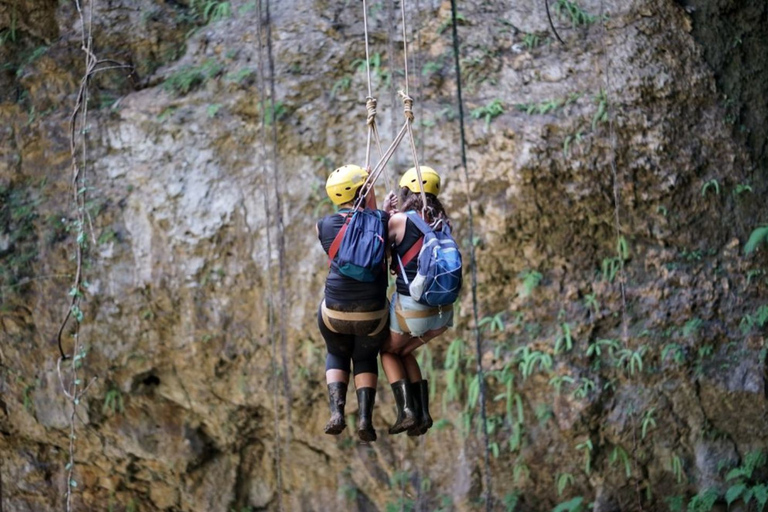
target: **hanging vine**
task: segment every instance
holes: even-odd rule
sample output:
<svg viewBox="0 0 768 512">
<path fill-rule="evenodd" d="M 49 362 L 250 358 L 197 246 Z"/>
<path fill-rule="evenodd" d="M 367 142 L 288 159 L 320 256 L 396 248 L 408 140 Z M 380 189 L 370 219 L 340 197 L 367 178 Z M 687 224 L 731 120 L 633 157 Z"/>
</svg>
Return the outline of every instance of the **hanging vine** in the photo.
<svg viewBox="0 0 768 512">
<path fill-rule="evenodd" d="M 87 352 L 80 336 L 80 330 L 84 317 L 82 305 L 88 286 L 83 274 L 85 258 L 90 244 L 96 243 L 91 215 L 87 210 L 88 178 L 88 156 L 87 149 L 89 126 L 88 122 L 89 90 L 90 80 L 96 73 L 112 69 L 130 69 L 130 67 L 109 59 L 99 60 L 93 52 L 93 22 L 94 4 L 92 0 L 85 5 L 79 0 L 74 1 L 80 21 L 81 33 L 80 43 L 84 56 L 84 70 L 75 99 L 75 104 L 69 122 L 69 135 L 71 162 L 71 191 L 75 214 L 71 226 L 75 236 L 75 261 L 76 267 L 73 280 L 68 293 L 69 305 L 56 337 L 60 355 L 57 362 L 57 371 L 63 394 L 70 403 L 71 411 L 68 418 L 69 425 L 68 461 L 65 467 L 66 475 L 65 507 L 68 512 L 72 510 L 73 491 L 79 486 L 75 474 L 76 458 L 77 421 L 83 422 L 78 413 L 78 407 L 97 377 L 93 377 L 86 384 L 81 375 Z M 71 351 L 65 351 L 62 338 L 69 327 L 72 342 Z"/>
</svg>

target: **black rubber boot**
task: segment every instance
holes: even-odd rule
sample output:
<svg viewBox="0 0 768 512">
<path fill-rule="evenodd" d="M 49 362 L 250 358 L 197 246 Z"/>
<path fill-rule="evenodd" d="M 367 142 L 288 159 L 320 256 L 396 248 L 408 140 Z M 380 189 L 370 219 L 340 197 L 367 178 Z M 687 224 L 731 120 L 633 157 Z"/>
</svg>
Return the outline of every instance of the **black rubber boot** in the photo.
<svg viewBox="0 0 768 512">
<path fill-rule="evenodd" d="M 421 427 L 422 407 L 419 392 L 419 382 L 414 383 L 409 383 L 409 387 L 413 397 L 414 413 L 416 420 L 413 426 L 407 430 L 407 435 L 411 437 L 422 435 Z"/>
<path fill-rule="evenodd" d="M 414 409 L 414 405 L 413 395 L 408 381 L 404 379 L 396 382 L 391 385 L 397 408 L 397 418 L 395 424 L 389 428 L 389 434 L 397 434 L 407 430 L 416 424 L 416 417 Z"/>
<path fill-rule="evenodd" d="M 326 434 L 334 435 L 338 435 L 346 428 L 346 424 L 344 414 L 344 409 L 346 401 L 347 383 L 341 382 L 328 383 L 328 388 L 330 405 L 331 417 L 326 425 L 324 430 Z"/>
<path fill-rule="evenodd" d="M 415 401 L 420 402 L 420 411 L 419 422 L 420 434 L 425 434 L 429 428 L 433 427 L 433 420 L 429 412 L 429 394 L 428 381 L 424 379 L 419 382 L 411 385 L 416 386 L 418 390 L 415 394 Z"/>
<path fill-rule="evenodd" d="M 367 387 L 357 389 L 357 397 L 359 407 L 357 429 L 357 433 L 360 440 L 366 442 L 376 441 L 377 437 L 375 430 L 373 427 L 372 420 L 373 407 L 375 402 L 376 389 L 371 387 Z"/>
</svg>

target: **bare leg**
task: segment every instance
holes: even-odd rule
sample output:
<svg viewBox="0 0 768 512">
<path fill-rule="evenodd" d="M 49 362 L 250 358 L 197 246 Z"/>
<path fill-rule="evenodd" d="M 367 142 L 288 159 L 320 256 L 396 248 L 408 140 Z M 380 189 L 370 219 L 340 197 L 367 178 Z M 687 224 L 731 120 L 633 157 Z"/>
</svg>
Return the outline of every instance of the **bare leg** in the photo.
<svg viewBox="0 0 768 512">
<path fill-rule="evenodd" d="M 326 380 L 328 384 L 339 382 L 348 383 L 349 381 L 349 373 L 342 370 L 335 369 L 331 369 L 326 371 Z"/>
<path fill-rule="evenodd" d="M 409 340 L 403 348 L 401 352 L 400 351 L 401 355 L 407 355 L 420 346 L 424 344 L 438 336 L 447 330 L 447 327 L 443 327 L 441 328 L 428 331 L 419 337 L 414 337 Z"/>
<path fill-rule="evenodd" d="M 401 357 L 401 359 L 406 371 L 408 378 L 409 382 L 413 383 L 422 381 L 422 375 L 417 360 L 413 354 L 409 354 Z"/>
<path fill-rule="evenodd" d="M 354 376 L 355 389 L 358 389 L 368 387 L 376 389 L 377 385 L 378 376 L 374 373 L 361 373 Z"/>
<path fill-rule="evenodd" d="M 399 356 L 388 352 L 382 352 L 380 355 L 383 369 L 390 384 L 406 378 L 406 371 Z"/>
<path fill-rule="evenodd" d="M 381 352 L 399 353 L 409 342 L 412 338 L 410 334 L 402 334 L 390 331 L 390 336 L 385 342 L 381 348 Z"/>
</svg>

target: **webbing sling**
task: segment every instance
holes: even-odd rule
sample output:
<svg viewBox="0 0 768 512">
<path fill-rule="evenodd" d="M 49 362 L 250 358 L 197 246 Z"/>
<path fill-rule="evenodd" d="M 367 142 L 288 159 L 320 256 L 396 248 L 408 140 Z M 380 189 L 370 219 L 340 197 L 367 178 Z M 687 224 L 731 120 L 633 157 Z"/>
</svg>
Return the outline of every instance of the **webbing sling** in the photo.
<svg viewBox="0 0 768 512">
<path fill-rule="evenodd" d="M 321 306 L 321 312 L 324 324 L 331 331 L 338 334 L 342 334 L 331 325 L 330 319 L 355 322 L 379 320 L 379 323 L 374 331 L 368 334 L 369 338 L 378 335 L 388 323 L 388 307 L 380 310 L 367 312 L 346 312 L 328 309 L 323 299 Z"/>
<path fill-rule="evenodd" d="M 442 313 L 442 309 L 438 307 L 430 308 L 423 310 L 416 310 L 404 311 L 401 307 L 398 293 L 395 299 L 395 313 L 396 319 L 401 330 L 405 333 L 411 333 L 406 321 L 406 319 L 413 318 L 428 318 Z"/>
</svg>

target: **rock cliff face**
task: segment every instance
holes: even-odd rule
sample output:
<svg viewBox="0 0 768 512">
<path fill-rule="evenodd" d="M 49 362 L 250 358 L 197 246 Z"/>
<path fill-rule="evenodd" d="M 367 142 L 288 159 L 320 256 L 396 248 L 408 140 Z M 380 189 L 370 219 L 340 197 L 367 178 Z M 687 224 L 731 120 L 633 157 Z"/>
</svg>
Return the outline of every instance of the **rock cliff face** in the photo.
<svg viewBox="0 0 768 512">
<path fill-rule="evenodd" d="M 739 483 L 763 504 L 767 449 L 765 339 L 768 311 L 765 249 L 745 258 L 743 247 L 753 229 L 766 222 L 765 97 L 766 5 L 756 1 L 588 0 L 552 2 L 553 18 L 564 45 L 551 35 L 543 3 L 462 2 L 459 20 L 467 129 L 468 183 L 461 169 L 449 2 L 426 0 L 407 2 L 411 94 L 417 102 L 415 131 L 422 161 L 440 170 L 446 186 L 443 195 L 469 263 L 469 243 L 475 244 L 490 461 L 486 470 L 479 410 L 470 286 L 457 306 L 457 329 L 422 349 L 422 367 L 433 384 L 434 429 L 418 440 L 384 434 L 394 415 L 391 392 L 382 384 L 374 419 L 380 440 L 367 447 L 348 434 L 325 436 L 324 347 L 314 319 L 325 276 L 324 255 L 313 234 L 314 219 L 331 211 L 322 185 L 335 166 L 365 160 L 365 79 L 362 10 L 358 3 L 299 0 L 272 2 L 269 25 L 265 24 L 266 2 L 107 0 L 92 3 L 0 0 L 0 299 L 0 511 L 63 510 L 69 487 L 72 510 L 181 511 L 316 510 L 481 510 L 489 469 L 493 510 L 550 510 L 560 502 L 601 511 L 712 509 L 733 500 Z M 131 65 L 93 75 L 84 132 L 88 221 L 78 376 L 89 388 L 76 405 L 66 398 L 59 378 L 72 382 L 69 361 L 57 370 L 56 334 L 68 308 L 77 243 L 68 124 L 83 71 L 82 32 L 90 26 L 96 57 Z M 404 86 L 398 4 L 370 2 L 373 86 L 385 143 L 403 121 L 395 90 Z M 405 146 L 393 157 L 390 180 L 412 164 Z M 473 204 L 475 240 L 468 240 L 467 199 Z M 66 351 L 73 347 L 74 320 L 61 337 Z M 274 59 L 274 97 L 271 91 L 267 37 Z M 73 482 L 68 483 L 70 440 L 75 448 Z"/>
</svg>

